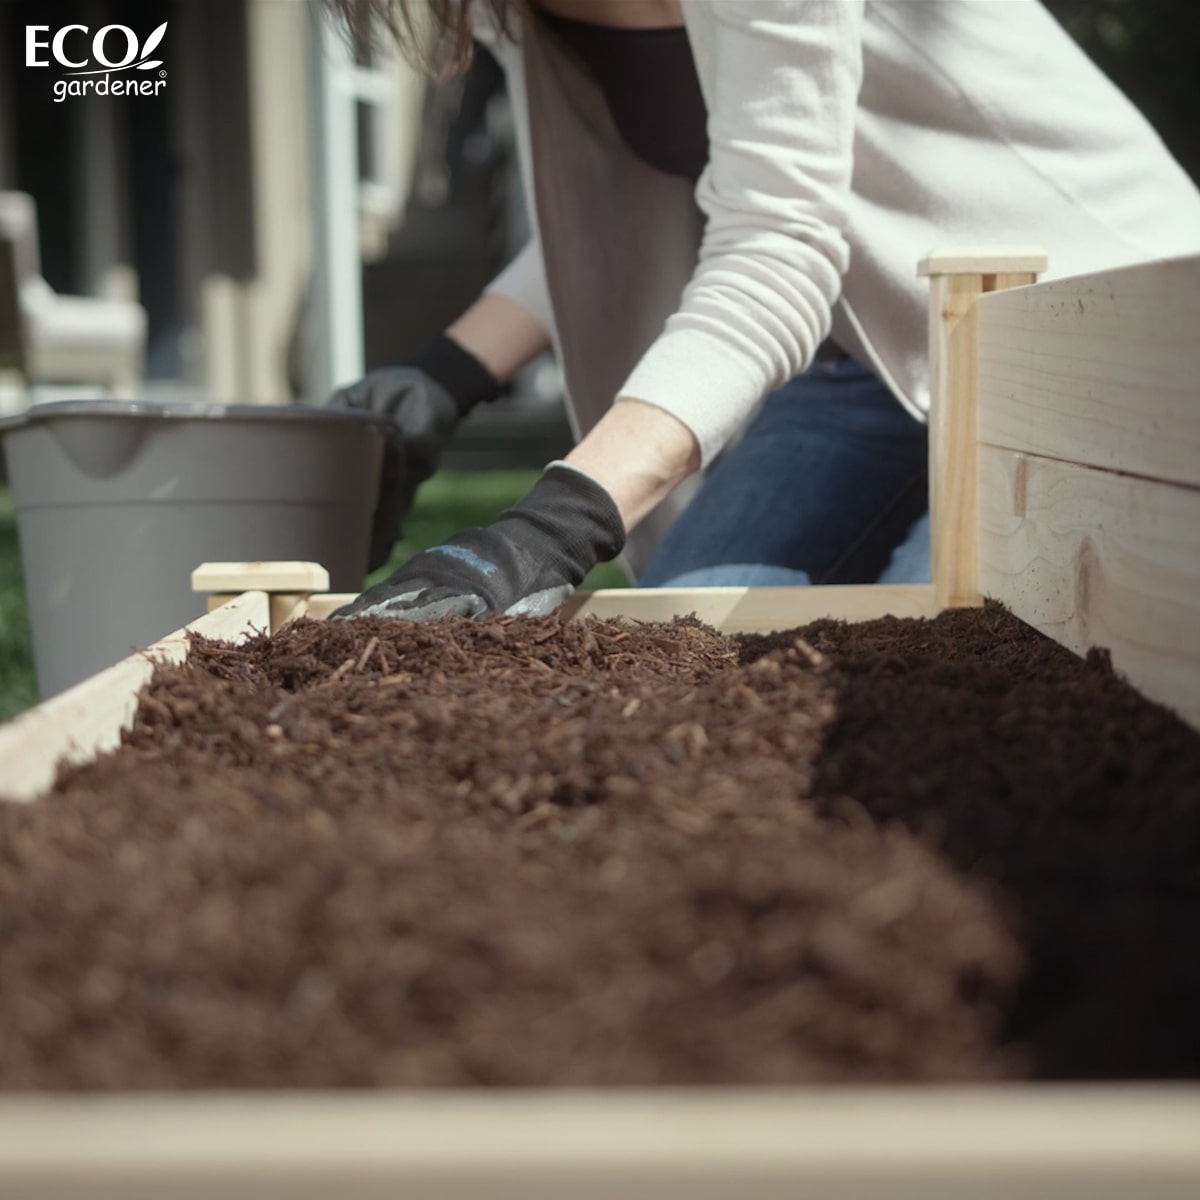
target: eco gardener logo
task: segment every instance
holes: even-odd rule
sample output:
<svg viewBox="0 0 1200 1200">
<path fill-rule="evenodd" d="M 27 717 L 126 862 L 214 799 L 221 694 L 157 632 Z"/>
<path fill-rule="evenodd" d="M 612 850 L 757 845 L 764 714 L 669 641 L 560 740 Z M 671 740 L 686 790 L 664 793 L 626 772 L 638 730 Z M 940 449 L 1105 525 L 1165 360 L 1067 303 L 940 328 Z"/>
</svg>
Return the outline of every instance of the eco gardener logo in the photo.
<svg viewBox="0 0 1200 1200">
<path fill-rule="evenodd" d="M 26 68 L 49 68 L 56 63 L 65 73 L 52 84 L 55 102 L 61 102 L 68 97 L 97 96 L 157 96 L 165 84 L 167 74 L 162 61 L 152 56 L 167 31 L 167 22 L 162 22 L 141 44 L 136 31 L 124 25 L 109 24 L 92 31 L 89 26 L 78 24 L 65 25 L 51 35 L 49 25 L 30 25 L 25 27 Z M 134 72 L 154 72 L 145 76 L 122 74 Z"/>
</svg>

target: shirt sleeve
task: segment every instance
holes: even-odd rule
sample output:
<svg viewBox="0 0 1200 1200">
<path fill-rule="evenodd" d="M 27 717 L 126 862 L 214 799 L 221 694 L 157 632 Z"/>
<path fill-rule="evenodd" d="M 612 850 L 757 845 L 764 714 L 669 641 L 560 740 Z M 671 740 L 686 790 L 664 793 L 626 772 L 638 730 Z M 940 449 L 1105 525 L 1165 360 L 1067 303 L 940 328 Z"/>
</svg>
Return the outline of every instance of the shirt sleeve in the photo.
<svg viewBox="0 0 1200 1200">
<path fill-rule="evenodd" d="M 697 186 L 696 199 L 707 221 L 695 271 L 664 331 L 645 353 L 619 394 L 653 404 L 677 416 L 697 436 L 705 466 L 728 443 L 763 396 L 805 369 L 828 334 L 849 256 L 846 228 L 853 159 L 854 124 L 862 73 L 862 0 L 711 0 L 688 19 L 711 24 L 710 45 L 692 35 L 709 111 L 710 160 Z"/>
</svg>

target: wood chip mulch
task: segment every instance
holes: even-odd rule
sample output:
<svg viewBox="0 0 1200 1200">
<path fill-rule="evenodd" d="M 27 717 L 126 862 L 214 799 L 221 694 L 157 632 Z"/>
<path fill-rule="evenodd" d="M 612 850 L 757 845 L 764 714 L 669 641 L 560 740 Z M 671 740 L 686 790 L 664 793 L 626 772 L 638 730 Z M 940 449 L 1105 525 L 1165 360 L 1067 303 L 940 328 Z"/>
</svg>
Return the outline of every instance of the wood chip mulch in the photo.
<svg viewBox="0 0 1200 1200">
<path fill-rule="evenodd" d="M 571 1085 L 1197 1077 L 1200 1066 L 1200 736 L 1126 686 L 1097 653 L 1083 662 L 991 605 L 922 621 L 824 622 L 765 638 L 727 638 L 687 620 L 665 625 L 499 619 L 420 626 L 385 620 L 302 622 L 236 647 L 196 639 L 190 663 L 157 672 L 121 751 L 62 775 L 53 792 L 33 805 L 0 803 L 0 1088 L 9 1090 L 474 1085 Z"/>
</svg>

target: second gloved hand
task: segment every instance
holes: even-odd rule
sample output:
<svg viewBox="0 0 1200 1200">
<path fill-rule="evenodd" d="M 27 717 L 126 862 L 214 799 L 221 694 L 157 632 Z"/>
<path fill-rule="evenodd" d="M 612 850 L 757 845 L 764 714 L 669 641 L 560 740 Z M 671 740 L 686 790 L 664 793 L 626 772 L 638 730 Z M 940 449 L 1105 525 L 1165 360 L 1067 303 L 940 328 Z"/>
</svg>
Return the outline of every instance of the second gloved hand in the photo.
<svg viewBox="0 0 1200 1200">
<path fill-rule="evenodd" d="M 612 559 L 623 549 L 625 532 L 617 507 L 605 488 L 585 473 L 560 462 L 551 463 L 528 494 L 487 528 L 469 529 L 413 557 L 388 578 L 333 615 L 337 617 L 376 615 L 423 621 L 458 615 L 475 619 L 490 613 L 542 616 L 558 608 L 597 562 Z"/>
<path fill-rule="evenodd" d="M 406 364 L 376 369 L 358 381 L 335 392 L 329 406 L 358 409 L 392 418 L 392 432 L 384 456 L 377 507 L 372 522 L 368 570 L 376 569 L 387 561 L 420 484 L 434 474 L 440 457 L 464 418 L 478 405 L 498 398 L 501 388 L 481 362 L 446 335 L 440 334 Z"/>
</svg>

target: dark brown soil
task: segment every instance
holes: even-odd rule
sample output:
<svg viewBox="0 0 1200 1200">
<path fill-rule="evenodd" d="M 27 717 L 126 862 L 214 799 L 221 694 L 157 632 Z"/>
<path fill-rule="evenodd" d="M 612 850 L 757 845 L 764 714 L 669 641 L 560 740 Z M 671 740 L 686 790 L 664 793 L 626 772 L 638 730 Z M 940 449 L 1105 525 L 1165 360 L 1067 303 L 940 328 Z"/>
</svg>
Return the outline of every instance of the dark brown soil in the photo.
<svg viewBox="0 0 1200 1200">
<path fill-rule="evenodd" d="M 65 774 L 52 794 L 34 805 L 0 804 L 0 1086 L 8 1089 L 513 1084 L 772 1083 L 808 1081 L 1200 1076 L 1200 737 L 1116 679 L 1101 656 L 1082 662 L 994 607 L 921 621 L 825 622 L 768 638 L 728 639 L 697 626 L 560 625 L 553 619 L 419 625 L 371 620 L 298 624 L 238 649 L 199 640 L 189 665 L 157 674 L 122 752 Z"/>
</svg>

